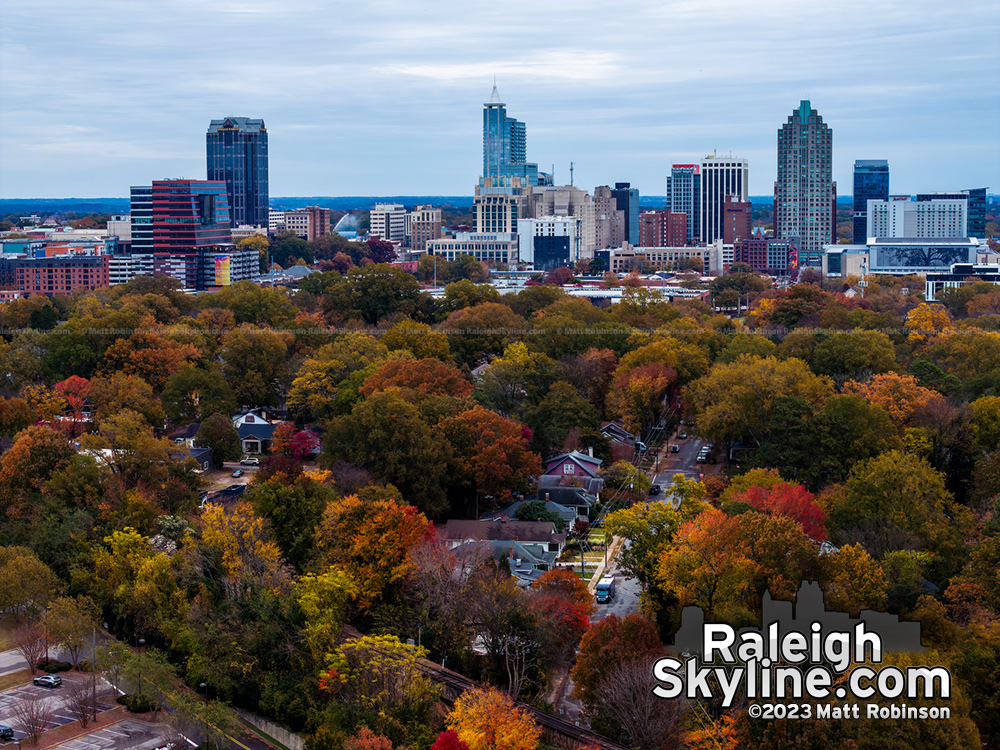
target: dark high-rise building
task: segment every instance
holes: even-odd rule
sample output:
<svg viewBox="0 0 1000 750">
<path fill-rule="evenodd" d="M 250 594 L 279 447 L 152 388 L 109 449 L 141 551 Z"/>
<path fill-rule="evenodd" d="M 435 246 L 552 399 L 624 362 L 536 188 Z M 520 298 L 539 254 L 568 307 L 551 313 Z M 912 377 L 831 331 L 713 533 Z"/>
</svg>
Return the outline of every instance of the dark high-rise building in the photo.
<svg viewBox="0 0 1000 750">
<path fill-rule="evenodd" d="M 626 239 L 631 245 L 639 245 L 639 189 L 631 188 L 629 182 L 616 182 L 612 194 L 616 203 L 616 209 L 624 212 L 624 224 Z"/>
<path fill-rule="evenodd" d="M 807 100 L 802 100 L 777 133 L 777 179 L 775 186 L 774 219 L 775 237 L 782 239 L 799 238 L 800 265 L 820 265 L 823 244 L 836 243 L 835 201 L 836 191 L 832 176 L 832 130 Z"/>
<path fill-rule="evenodd" d="M 505 105 L 501 101 L 495 84 L 489 102 L 484 103 L 483 120 L 483 178 L 512 177 L 520 177 L 526 186 L 535 186 L 539 184 L 539 178 L 537 164 L 526 162 L 526 128 L 524 123 L 507 116 Z"/>
<path fill-rule="evenodd" d="M 206 136 L 207 166 L 207 179 L 225 181 L 230 211 L 231 226 L 248 225 L 267 227 L 269 210 L 268 175 L 268 150 L 267 133 L 263 120 L 243 117 L 230 117 L 220 120 L 212 120 Z"/>
<path fill-rule="evenodd" d="M 865 244 L 867 240 L 867 200 L 887 200 L 889 192 L 889 168 L 887 160 L 856 160 L 854 164 L 853 183 L 853 243 L 858 244 Z"/>
</svg>

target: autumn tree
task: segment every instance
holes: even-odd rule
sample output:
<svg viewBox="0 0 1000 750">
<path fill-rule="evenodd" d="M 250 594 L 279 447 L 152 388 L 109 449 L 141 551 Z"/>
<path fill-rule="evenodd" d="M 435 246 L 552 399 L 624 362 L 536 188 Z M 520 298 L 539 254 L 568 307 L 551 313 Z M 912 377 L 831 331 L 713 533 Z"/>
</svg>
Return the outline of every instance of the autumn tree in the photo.
<svg viewBox="0 0 1000 750">
<path fill-rule="evenodd" d="M 348 391 L 347 379 L 354 374 L 364 374 L 368 369 L 383 364 L 389 352 L 384 344 L 374 337 L 362 334 L 350 334 L 316 350 L 311 357 L 305 360 L 292 383 L 288 397 L 289 408 L 303 418 L 316 419 L 349 410 L 350 404 L 338 393 L 341 387 Z"/>
<path fill-rule="evenodd" d="M 6 512 L 11 512 L 12 508 L 20 508 L 19 512 L 27 512 L 30 508 L 21 506 L 29 493 L 38 491 L 54 472 L 68 465 L 73 455 L 73 449 L 63 435 L 46 426 L 31 426 L 17 435 L 11 448 L 0 457 L 0 503 Z"/>
<path fill-rule="evenodd" d="M 163 427 L 164 410 L 152 387 L 140 377 L 115 371 L 106 378 L 99 377 L 92 380 L 90 386 L 90 397 L 96 409 L 96 418 L 99 423 L 128 409 L 140 415 L 151 426 Z"/>
<path fill-rule="evenodd" d="M 576 573 L 563 569 L 555 568 L 546 572 L 533 582 L 529 594 L 529 604 L 539 625 L 544 652 L 549 660 L 557 662 L 568 658 L 589 626 L 591 616 L 596 608 L 586 584 Z"/>
<path fill-rule="evenodd" d="M 602 681 L 591 716 L 591 725 L 593 729 L 632 748 L 640 750 L 665 750 L 683 747 L 681 733 L 688 711 L 682 699 L 668 700 L 657 697 L 650 688 L 650 677 L 656 657 L 648 653 L 614 665 Z"/>
<path fill-rule="evenodd" d="M 389 351 L 404 350 L 411 352 L 416 358 L 421 359 L 433 358 L 445 361 L 451 361 L 448 339 L 446 335 L 436 331 L 426 324 L 407 320 L 403 320 L 392 327 L 381 336 L 381 342 Z"/>
<path fill-rule="evenodd" d="M 540 732 L 528 713 L 514 705 L 513 700 L 504 693 L 494 688 L 479 689 L 475 688 L 465 692 L 456 700 L 454 708 L 446 719 L 446 724 L 470 750 L 535 750 L 539 744 Z"/>
<path fill-rule="evenodd" d="M 356 582 L 359 607 L 369 609 L 385 594 L 386 590 L 400 584 L 410 569 L 409 551 L 431 531 L 427 517 L 414 506 L 403 504 L 392 498 L 364 500 L 355 495 L 328 502 L 316 531 L 316 544 L 325 563 L 339 565 Z"/>
<path fill-rule="evenodd" d="M 162 402 L 167 416 L 174 422 L 203 422 L 213 415 L 218 414 L 228 416 L 235 413 L 237 406 L 235 394 L 219 370 L 214 368 L 206 370 L 192 365 L 182 365 L 180 369 L 166 381 L 162 394 Z"/>
<path fill-rule="evenodd" d="M 526 327 L 526 321 L 505 305 L 494 303 L 485 303 L 477 306 L 453 312 L 443 324 L 442 329 L 448 336 L 450 349 L 460 361 L 474 367 L 484 358 L 501 354 L 508 345 L 517 339 L 519 335 Z"/>
<path fill-rule="evenodd" d="M 286 343 L 279 334 L 244 323 L 223 336 L 220 353 L 223 363 L 222 369 L 227 381 L 232 388 L 238 404 L 249 407 L 272 406 L 278 403 L 284 390 L 287 373 L 286 355 L 287 349 Z"/>
<path fill-rule="evenodd" d="M 133 487 L 140 483 L 152 486 L 161 485 L 172 477 L 185 478 L 194 467 L 194 461 L 182 458 L 186 452 L 165 439 L 156 437 L 153 428 L 136 412 L 126 409 L 104 419 L 96 435 L 85 435 L 80 442 L 88 449 L 98 451 L 98 464 L 106 468 L 123 482 L 126 487 Z"/>
<path fill-rule="evenodd" d="M 17 620 L 23 617 L 36 619 L 61 588 L 61 583 L 49 567 L 42 562 L 33 551 L 23 547 L 0 547 L 0 612 L 11 615 Z"/>
<path fill-rule="evenodd" d="M 933 401 L 941 397 L 934 392 L 919 385 L 914 377 L 890 372 L 873 376 L 870 380 L 863 382 L 852 381 L 845 384 L 843 389 L 844 393 L 859 396 L 871 404 L 879 406 L 888 414 L 896 425 L 900 427 L 911 426 L 927 410 Z"/>
<path fill-rule="evenodd" d="M 491 505 L 497 505 L 509 497 L 512 492 L 527 492 L 534 478 L 541 474 L 541 462 L 538 455 L 530 451 L 522 426 L 478 405 L 456 416 L 442 420 L 440 427 L 452 447 L 452 464 L 456 480 L 474 494 L 478 508 L 479 497 L 491 498 Z"/>
<path fill-rule="evenodd" d="M 792 484 L 781 480 L 768 486 L 752 485 L 740 491 L 726 493 L 728 502 L 735 504 L 743 504 L 760 512 L 789 518 L 799 523 L 810 538 L 821 541 L 826 539 L 825 513 L 815 500 L 814 495 L 806 490 L 801 484 Z"/>
<path fill-rule="evenodd" d="M 972 522 L 968 510 L 955 504 L 945 484 L 945 477 L 922 458 L 898 451 L 890 451 L 882 455 L 856 464 L 847 481 L 847 491 L 831 508 L 831 519 L 836 525 L 840 539 L 844 541 L 858 541 L 878 558 L 890 550 L 914 548 L 931 551 L 936 555 L 931 574 L 936 577 L 952 569 L 964 556 L 964 536 Z"/>
<path fill-rule="evenodd" d="M 622 418 L 626 430 L 641 436 L 666 413 L 669 407 L 668 393 L 676 382 L 677 372 L 659 362 L 655 362 L 630 369 L 616 376 L 611 385 L 608 394 L 607 407 L 609 415 Z"/>
<path fill-rule="evenodd" d="M 446 396 L 462 398 L 471 394 L 474 389 L 470 381 L 454 366 L 432 358 L 414 360 L 390 359 L 386 362 L 373 374 L 366 378 L 359 391 L 365 398 L 376 392 L 384 391 L 390 388 L 398 388 L 408 400 L 422 401 L 431 396 Z"/>
<path fill-rule="evenodd" d="M 742 439 L 763 447 L 772 437 L 769 426 L 778 398 L 783 397 L 799 398 L 810 404 L 819 404 L 832 393 L 832 385 L 828 379 L 810 372 L 803 361 L 792 359 L 781 361 L 773 357 L 757 358 L 744 356 L 731 364 L 718 364 L 704 377 L 692 384 L 688 389 L 686 399 L 697 413 L 699 432 L 717 442 L 729 444 Z"/>
<path fill-rule="evenodd" d="M 213 413 L 200 425 L 194 440 L 195 447 L 202 447 L 211 449 L 215 459 L 220 466 L 225 462 L 237 461 L 242 456 L 242 451 L 238 433 L 230 418 L 220 413 Z"/>
<path fill-rule="evenodd" d="M 895 348 L 888 336 L 880 332 L 856 330 L 851 333 L 836 333 L 818 344 L 814 350 L 811 362 L 812 369 L 818 374 L 831 376 L 838 383 L 851 379 L 856 380 L 870 375 L 887 372 L 896 366 Z"/>
<path fill-rule="evenodd" d="M 385 736 L 376 734 L 366 727 L 362 727 L 358 732 L 344 740 L 343 745 L 343 750 L 393 750 L 393 746 L 391 740 Z"/>
<path fill-rule="evenodd" d="M 481 403 L 505 417 L 519 416 L 529 407 L 539 401 L 556 379 L 556 362 L 544 354 L 530 351 L 524 342 L 515 342 L 505 349 L 502 357 L 494 359 L 480 375 L 476 384 L 475 397 Z"/>
<path fill-rule="evenodd" d="M 375 636 L 365 635 L 344 641 L 331 655 L 327 662 L 328 667 L 321 675 L 321 686 L 332 689 L 359 714 L 387 715 L 391 711 L 397 711 L 404 708 L 414 712 L 426 711 L 438 696 L 440 689 L 425 675 L 420 662 L 426 655 L 426 649 L 404 643 L 392 635 Z"/>
<path fill-rule="evenodd" d="M 250 598 L 259 590 L 281 594 L 288 591 L 290 583 L 289 573 L 277 545 L 271 538 L 263 518 L 255 513 L 250 502 L 241 502 L 225 509 L 215 504 L 206 505 L 202 517 L 202 545 L 220 557 L 223 575 L 222 584 L 228 598 L 237 601 Z"/>
<path fill-rule="evenodd" d="M 99 610 L 89 596 L 79 597 L 60 597 L 52 601 L 41 621 L 47 633 L 54 643 L 59 645 L 69 656 L 71 661 L 75 666 L 79 663 L 81 654 L 86 646 L 91 640 L 93 630 L 97 625 Z"/>
<path fill-rule="evenodd" d="M 333 421 L 325 438 L 325 449 L 321 459 L 327 467 L 339 461 L 346 461 L 364 468 L 381 481 L 396 486 L 406 499 L 430 515 L 436 515 L 443 511 L 446 502 L 443 487 L 448 461 L 448 449 L 437 432 L 424 421 L 415 405 L 407 401 L 395 390 L 377 393 L 355 404 L 350 414 Z"/>
<path fill-rule="evenodd" d="M 331 565 L 325 572 L 314 574 L 307 574 L 298 579 L 295 586 L 296 599 L 305 619 L 303 634 L 310 652 L 317 663 L 322 663 L 325 655 L 334 651 L 340 638 L 342 627 L 346 618 L 349 603 L 357 594 L 357 587 L 353 579 L 343 570 Z"/>
<path fill-rule="evenodd" d="M 663 647 L 654 624 L 640 615 L 634 613 L 621 618 L 613 613 L 594 623 L 582 638 L 577 656 L 576 663 L 571 672 L 574 686 L 573 695 L 582 702 L 586 711 L 593 714 L 598 705 L 605 678 L 618 666 L 646 656 L 659 657 L 663 652 Z"/>
</svg>

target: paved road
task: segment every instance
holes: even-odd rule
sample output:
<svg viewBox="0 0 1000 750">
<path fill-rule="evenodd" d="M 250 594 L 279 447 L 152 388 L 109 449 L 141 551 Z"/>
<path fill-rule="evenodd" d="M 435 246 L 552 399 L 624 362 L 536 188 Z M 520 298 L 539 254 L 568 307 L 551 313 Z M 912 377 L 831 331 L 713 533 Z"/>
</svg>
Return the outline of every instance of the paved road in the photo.
<svg viewBox="0 0 1000 750">
<path fill-rule="evenodd" d="M 704 441 L 691 437 L 684 439 L 679 439 L 676 434 L 671 438 L 670 443 L 678 445 L 680 449 L 678 453 L 666 452 L 660 460 L 660 472 L 655 476 L 653 481 L 665 488 L 671 484 L 673 474 L 682 473 L 688 479 L 701 479 L 703 473 L 708 473 L 708 464 L 698 464 L 696 459 Z"/>
</svg>

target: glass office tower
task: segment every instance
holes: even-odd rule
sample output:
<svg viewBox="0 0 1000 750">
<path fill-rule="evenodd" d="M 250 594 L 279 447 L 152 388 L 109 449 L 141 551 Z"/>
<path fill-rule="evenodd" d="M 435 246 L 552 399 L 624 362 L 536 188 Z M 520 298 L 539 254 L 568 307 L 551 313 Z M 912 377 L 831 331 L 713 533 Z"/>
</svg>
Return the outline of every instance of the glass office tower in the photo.
<svg viewBox="0 0 1000 750">
<path fill-rule="evenodd" d="M 888 200 L 889 190 L 889 168 L 887 160 L 856 160 L 854 164 L 853 183 L 853 243 L 858 244 L 865 244 L 867 240 L 867 216 L 868 200 Z"/>
<path fill-rule="evenodd" d="M 212 120 L 206 136 L 207 168 L 207 180 L 223 180 L 226 184 L 232 226 L 246 225 L 267 227 L 269 211 L 268 176 L 268 146 L 267 133 L 263 120 L 243 117 L 230 117 L 220 120 Z"/>
</svg>

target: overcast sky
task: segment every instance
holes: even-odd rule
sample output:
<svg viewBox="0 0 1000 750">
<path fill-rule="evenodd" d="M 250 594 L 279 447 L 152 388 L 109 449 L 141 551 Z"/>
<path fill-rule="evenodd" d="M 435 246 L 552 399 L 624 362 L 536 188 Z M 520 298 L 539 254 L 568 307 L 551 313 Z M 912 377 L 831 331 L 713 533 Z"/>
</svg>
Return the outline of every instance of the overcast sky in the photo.
<svg viewBox="0 0 1000 750">
<path fill-rule="evenodd" d="M 488 100 L 494 77 L 509 114 L 527 123 L 527 157 L 565 184 L 575 161 L 575 185 L 586 187 L 628 180 L 644 194 L 662 194 L 671 163 L 690 162 L 714 151 L 750 159 L 750 194 L 771 194 L 776 171 L 776 131 L 802 99 L 808 99 L 834 130 L 834 170 L 841 194 L 851 194 L 851 168 L 856 158 L 888 158 L 893 192 L 908 193 L 987 186 L 1000 193 L 1000 17 L 995 0 L 848 0 L 666 0 L 629 3 L 447 0 L 338 2 L 239 0 L 0 0 L 0 197 L 127 197 L 129 186 L 167 177 L 205 178 L 205 132 L 211 119 L 231 115 L 263 117 L 269 132 L 271 196 L 352 195 L 470 195 L 482 165 L 482 103 Z"/>
</svg>

